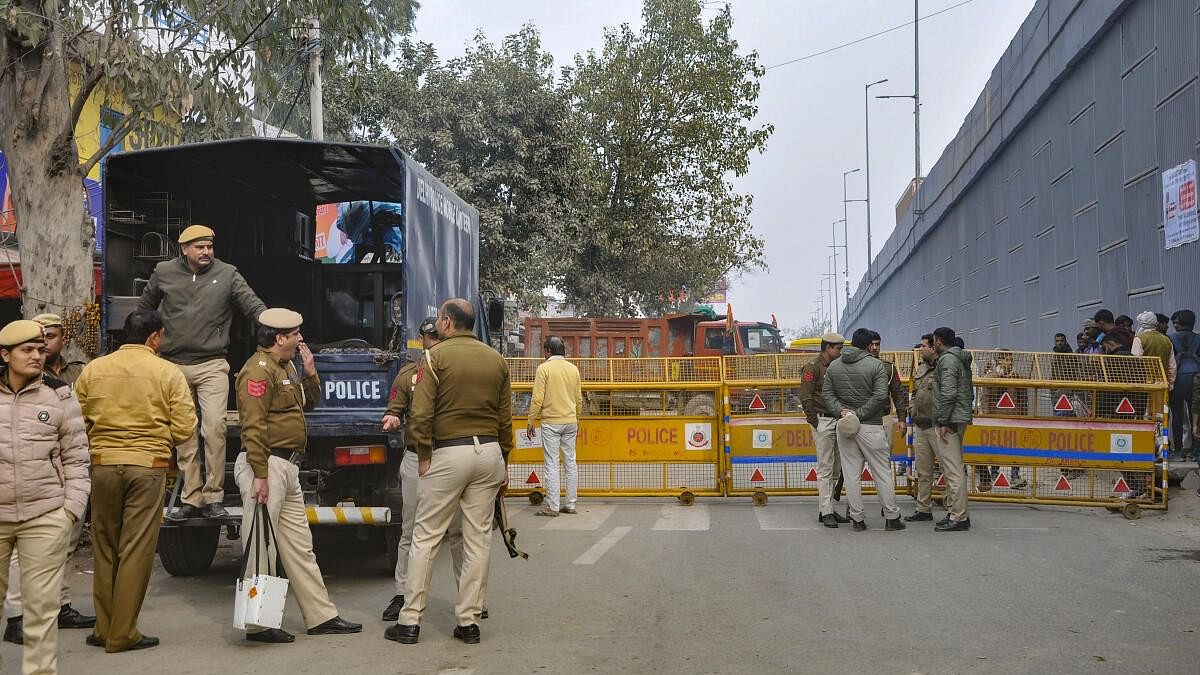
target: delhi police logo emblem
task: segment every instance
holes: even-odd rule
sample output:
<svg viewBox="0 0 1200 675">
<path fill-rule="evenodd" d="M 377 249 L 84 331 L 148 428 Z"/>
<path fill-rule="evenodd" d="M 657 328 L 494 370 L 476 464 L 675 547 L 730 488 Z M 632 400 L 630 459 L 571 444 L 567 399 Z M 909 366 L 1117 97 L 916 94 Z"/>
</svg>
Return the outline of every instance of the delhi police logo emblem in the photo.
<svg viewBox="0 0 1200 675">
<path fill-rule="evenodd" d="M 50 419 L 50 412 L 43 410 L 38 413 L 38 418 L 40 422 L 47 423 Z"/>
</svg>

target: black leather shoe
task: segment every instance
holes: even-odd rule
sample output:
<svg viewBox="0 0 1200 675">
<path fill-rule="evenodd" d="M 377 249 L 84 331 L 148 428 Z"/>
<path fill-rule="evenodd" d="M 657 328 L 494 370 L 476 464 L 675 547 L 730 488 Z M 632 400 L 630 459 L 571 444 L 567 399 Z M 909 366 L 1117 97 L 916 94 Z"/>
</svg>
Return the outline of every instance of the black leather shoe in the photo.
<svg viewBox="0 0 1200 675">
<path fill-rule="evenodd" d="M 900 531 L 906 529 L 906 526 L 900 517 L 892 519 L 887 519 L 885 522 L 885 531 Z"/>
<path fill-rule="evenodd" d="M 190 504 L 183 504 L 185 505 L 172 510 L 165 516 L 167 520 L 174 522 L 179 522 L 190 519 L 203 518 L 204 514 L 203 510 Z"/>
<path fill-rule="evenodd" d="M 866 525 L 865 520 L 860 521 L 851 519 L 852 527 L 853 531 L 864 531 L 868 530 L 867 523 Z"/>
<path fill-rule="evenodd" d="M 19 645 L 24 645 L 23 620 L 23 616 L 17 616 L 8 619 L 6 627 L 3 636 L 4 641 Z"/>
<path fill-rule="evenodd" d="M 912 522 L 933 521 L 933 515 L 929 512 L 917 511 L 903 519 L 907 522 Z"/>
<path fill-rule="evenodd" d="M 851 522 L 851 521 L 847 516 L 843 516 L 835 511 L 832 515 L 833 515 L 837 523 L 843 524 L 847 524 Z"/>
<path fill-rule="evenodd" d="M 228 517 L 229 513 L 221 503 L 211 503 L 204 506 L 202 512 L 205 517 L 212 518 L 221 518 Z"/>
<path fill-rule="evenodd" d="M 453 632 L 454 637 L 461 640 L 466 644 L 478 644 L 480 641 L 480 630 L 477 625 L 473 624 L 466 626 L 456 626 Z"/>
<path fill-rule="evenodd" d="M 362 625 L 357 623 L 348 622 L 339 616 L 335 617 L 317 626 L 307 630 L 307 635 L 344 634 L 359 633 L 362 629 Z"/>
<path fill-rule="evenodd" d="M 935 526 L 935 531 L 969 531 L 971 523 L 969 518 L 960 521 L 947 521 L 940 523 Z"/>
<path fill-rule="evenodd" d="M 403 607 L 405 599 L 403 595 L 394 595 L 386 608 L 382 614 L 382 620 L 392 622 L 397 621 L 401 610 Z"/>
<path fill-rule="evenodd" d="M 838 523 L 833 513 L 829 513 L 831 514 L 826 514 L 820 517 L 820 521 L 823 526 L 830 528 L 838 528 Z"/>
<path fill-rule="evenodd" d="M 246 633 L 246 639 L 250 641 L 273 644 L 284 644 L 294 642 L 295 636 L 287 632 L 280 629 L 271 628 L 260 632 Z"/>
<path fill-rule="evenodd" d="M 100 639 L 94 633 L 88 635 L 85 640 L 85 643 L 89 646 L 104 648 L 106 644 L 105 640 Z"/>
<path fill-rule="evenodd" d="M 418 641 L 420 629 L 419 625 L 403 625 L 397 623 L 387 629 L 384 634 L 385 639 L 397 642 L 403 644 L 416 644 Z"/>
<path fill-rule="evenodd" d="M 61 607 L 57 622 L 59 628 L 66 628 L 70 629 L 83 628 L 93 628 L 96 623 L 96 617 L 82 614 L 68 603 Z"/>
<path fill-rule="evenodd" d="M 160 642 L 159 638 L 147 636 L 143 635 L 139 641 L 129 646 L 127 649 L 131 651 L 134 650 L 141 650 L 159 646 Z"/>
</svg>

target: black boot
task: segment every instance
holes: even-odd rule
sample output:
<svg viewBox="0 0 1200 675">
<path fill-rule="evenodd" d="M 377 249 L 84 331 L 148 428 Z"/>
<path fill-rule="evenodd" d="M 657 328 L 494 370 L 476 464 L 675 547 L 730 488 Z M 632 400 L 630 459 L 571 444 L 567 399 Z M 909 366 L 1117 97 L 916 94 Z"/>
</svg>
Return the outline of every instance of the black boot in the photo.
<svg viewBox="0 0 1200 675">
<path fill-rule="evenodd" d="M 898 531 L 906 529 L 906 526 L 900 517 L 892 519 L 887 519 L 885 522 L 885 531 Z"/>
<path fill-rule="evenodd" d="M 399 614 L 404 604 L 405 599 L 403 595 L 394 595 L 388 605 L 383 612 L 382 616 L 382 620 L 387 621 L 394 622 L 398 620 Z"/>
<path fill-rule="evenodd" d="M 6 628 L 3 637 L 4 641 L 20 645 L 24 645 L 23 620 L 23 616 L 19 615 L 8 619 Z"/>
</svg>

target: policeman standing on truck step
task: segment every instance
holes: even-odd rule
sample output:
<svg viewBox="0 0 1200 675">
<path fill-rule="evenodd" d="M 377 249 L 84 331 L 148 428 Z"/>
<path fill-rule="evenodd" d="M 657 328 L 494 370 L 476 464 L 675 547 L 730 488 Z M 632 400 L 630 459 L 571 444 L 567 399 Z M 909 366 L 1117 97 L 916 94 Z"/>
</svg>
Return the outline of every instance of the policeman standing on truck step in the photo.
<svg viewBox="0 0 1200 675">
<path fill-rule="evenodd" d="M 73 392 L 64 382 L 43 376 L 43 327 L 35 321 L 21 320 L 9 323 L 0 332 L 0 463 L 6 468 L 0 472 L 0 587 L 6 587 L 10 556 L 19 556 L 22 574 L 21 591 L 24 602 L 24 648 L 22 656 L 24 673 L 57 673 L 57 650 L 59 603 L 71 528 L 85 513 L 90 484 L 87 468 L 88 448 L 81 411 Z"/>
<path fill-rule="evenodd" d="M 228 404 L 229 366 L 226 358 L 233 307 L 253 321 L 266 307 L 235 267 L 214 257 L 214 231 L 207 226 L 195 224 L 184 229 L 178 238 L 182 255 L 156 266 L 138 304 L 140 310 L 160 310 L 166 331 L 161 355 L 179 367 L 193 392 L 200 415 L 199 432 L 177 448 L 179 468 L 183 475 L 182 506 L 168 514 L 168 519 L 175 521 L 203 517 L 223 517 L 228 515 L 222 504 L 226 454 L 226 409 Z M 199 437 L 204 441 L 205 476 L 200 474 Z"/>
<path fill-rule="evenodd" d="M 510 379 L 507 364 L 498 352 L 475 338 L 475 315 L 470 302 L 457 298 L 446 301 L 438 311 L 438 331 L 444 342 L 426 353 L 418 372 L 412 403 L 410 428 L 418 451 L 419 495 L 414 536 L 410 550 L 406 598 L 398 623 L 386 629 L 385 638 L 406 644 L 418 642 L 421 615 L 426 606 L 432 565 L 455 511 L 461 510 L 464 542 L 464 563 L 459 584 L 454 637 L 472 645 L 480 641 L 479 621 L 486 592 L 495 501 L 507 485 L 507 458 L 513 446 Z"/>
<path fill-rule="evenodd" d="M 382 615 L 383 621 L 396 621 L 404 604 L 407 581 L 408 560 L 418 500 L 418 461 L 416 448 L 410 430 L 405 437 L 407 445 L 400 469 L 402 495 L 401 534 L 399 538 L 394 576 L 395 582 L 395 593 Z M 401 369 L 393 383 L 388 405 L 383 420 L 383 431 L 390 432 L 399 431 L 410 416 L 412 396 L 420 360 L 416 359 Z M 460 580 L 463 561 L 463 550 L 461 516 L 456 512 L 445 535 L 450 547 L 456 585 Z M 437 317 L 427 317 L 418 328 L 423 350 L 428 351 L 441 341 L 437 333 Z"/>
<path fill-rule="evenodd" d="M 267 548 L 268 568 L 273 568 L 278 553 L 310 635 L 360 633 L 362 626 L 342 619 L 327 593 L 315 555 L 298 472 L 307 444 L 306 410 L 311 410 L 320 399 L 320 384 L 312 353 L 304 343 L 300 330 L 303 319 L 298 312 L 275 307 L 260 313 L 256 335 L 258 348 L 237 374 L 236 391 L 241 428 L 242 451 L 235 461 L 234 476 L 243 500 L 242 532 L 249 532 L 257 504 L 266 504 L 275 538 Z M 247 640 L 270 643 L 293 643 L 294 636 L 279 628 L 247 632 Z M 244 536 L 242 544 L 248 555 L 247 571 L 256 570 L 256 545 Z M 299 373 L 292 361 L 299 354 L 304 374 Z"/>
<path fill-rule="evenodd" d="M 817 358 L 806 364 L 801 371 L 800 399 L 808 422 L 812 429 L 817 452 L 817 477 L 819 501 L 818 521 L 828 528 L 837 528 L 840 523 L 850 523 L 849 518 L 838 513 L 834 508 L 834 487 L 841 475 L 840 459 L 838 454 L 836 434 L 836 418 L 826 407 L 822 392 L 823 383 L 829 365 L 841 356 L 845 341 L 839 333 L 827 333 L 821 336 L 820 352 Z"/>
<path fill-rule="evenodd" d="M 74 384 L 85 364 L 80 361 L 66 361 L 61 352 L 64 345 L 64 322 L 58 314 L 45 313 L 34 317 L 34 321 L 42 325 L 45 339 L 43 375 L 69 385 Z M 7 620 L 3 636 L 4 641 L 23 645 L 23 609 L 21 601 L 18 556 L 13 555 L 11 559 L 4 609 Z M 71 605 L 69 581 L 64 573 L 60 610 L 58 621 L 58 628 L 92 628 L 96 622 L 96 616 L 84 615 Z M 82 532 L 84 518 L 79 518 L 72 529 L 67 561 L 72 558 L 78 546 Z"/>
</svg>

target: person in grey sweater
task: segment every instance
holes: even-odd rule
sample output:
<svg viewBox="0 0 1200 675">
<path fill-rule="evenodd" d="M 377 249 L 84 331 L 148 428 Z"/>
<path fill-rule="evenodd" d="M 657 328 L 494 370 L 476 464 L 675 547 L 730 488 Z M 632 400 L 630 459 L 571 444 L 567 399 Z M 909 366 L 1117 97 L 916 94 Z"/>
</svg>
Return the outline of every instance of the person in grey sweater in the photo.
<svg viewBox="0 0 1200 675">
<path fill-rule="evenodd" d="M 873 333 L 867 329 L 859 329 L 852 335 L 851 346 L 844 349 L 840 359 L 830 364 L 822 388 L 827 411 L 837 418 L 837 436 L 849 507 L 848 515 L 855 531 L 867 530 L 861 487 L 863 461 L 869 466 L 882 505 L 885 519 L 885 530 L 892 531 L 905 529 L 895 497 L 894 475 L 890 459 L 889 439 L 883 425 L 883 416 L 888 411 L 890 372 L 889 365 L 876 358 L 872 358 L 867 350 Z"/>
</svg>

